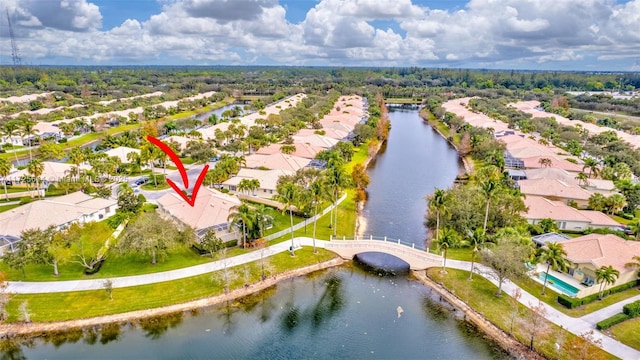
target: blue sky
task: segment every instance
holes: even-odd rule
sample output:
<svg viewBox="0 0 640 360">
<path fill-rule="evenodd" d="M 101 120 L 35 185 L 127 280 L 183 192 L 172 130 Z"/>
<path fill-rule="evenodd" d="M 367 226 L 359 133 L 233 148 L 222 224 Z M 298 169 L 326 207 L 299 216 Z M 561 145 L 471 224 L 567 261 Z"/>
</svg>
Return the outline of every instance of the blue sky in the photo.
<svg viewBox="0 0 640 360">
<path fill-rule="evenodd" d="M 3 7 L 10 11 L 21 56 L 27 64 L 114 65 L 140 64 L 203 65 L 269 65 L 410 66 L 468 68 L 640 71 L 640 0 L 438 0 L 86 0 L 0 0 Z M 3 15 L 0 25 L 0 64 L 11 64 L 11 55 L 6 20 Z"/>
</svg>

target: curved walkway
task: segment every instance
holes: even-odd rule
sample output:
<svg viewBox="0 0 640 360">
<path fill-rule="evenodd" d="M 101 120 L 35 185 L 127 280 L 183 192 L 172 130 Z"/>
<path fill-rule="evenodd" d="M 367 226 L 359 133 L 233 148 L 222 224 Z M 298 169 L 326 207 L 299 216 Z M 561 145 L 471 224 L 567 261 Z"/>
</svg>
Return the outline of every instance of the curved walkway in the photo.
<svg viewBox="0 0 640 360">
<path fill-rule="evenodd" d="M 284 241 L 259 251 L 255 251 L 245 254 L 191 267 L 163 272 L 132 276 L 112 278 L 113 287 L 117 288 L 149 284 L 180 279 L 221 270 L 225 267 L 231 267 L 259 260 L 261 256 L 265 257 L 289 250 L 290 242 Z M 640 296 L 636 296 L 579 318 L 573 318 L 542 302 L 547 312 L 546 318 L 553 323 L 577 335 L 593 330 L 600 336 L 604 350 L 622 359 L 640 359 L 640 352 L 595 330 L 595 323 L 616 313 L 621 311 L 623 304 L 637 300 Z M 6 291 L 10 293 L 47 293 L 104 289 L 103 282 L 107 279 L 84 280 L 51 282 L 9 282 Z M 538 304 L 539 300 L 534 296 L 520 288 L 522 295 L 519 302 L 528 307 Z M 447 260 L 447 267 L 468 271 L 472 268 L 470 262 L 455 260 Z M 313 239 L 306 237 L 299 237 L 294 240 L 296 246 L 313 246 Z M 513 294 L 518 285 L 506 279 L 502 287 L 507 294 Z M 474 271 L 481 275 L 488 273 L 489 269 L 484 266 L 476 263 Z M 328 241 L 316 240 L 316 247 L 325 249 Z M 485 276 L 488 280 L 497 285 L 497 281 Z"/>
</svg>

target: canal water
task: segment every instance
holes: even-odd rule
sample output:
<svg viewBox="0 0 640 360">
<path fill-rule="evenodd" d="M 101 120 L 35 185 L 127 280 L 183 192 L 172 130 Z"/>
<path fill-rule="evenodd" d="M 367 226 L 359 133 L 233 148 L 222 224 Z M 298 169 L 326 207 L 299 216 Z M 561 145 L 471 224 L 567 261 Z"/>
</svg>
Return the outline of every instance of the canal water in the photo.
<svg viewBox="0 0 640 360">
<path fill-rule="evenodd" d="M 348 265 L 285 281 L 272 288 L 243 299 L 192 312 L 145 320 L 139 323 L 113 326 L 66 335 L 54 335 L 36 340 L 28 346 L 5 342 L 0 348 L 16 357 L 59 359 L 112 359 L 117 358 L 174 359 L 178 358 L 239 359 L 508 359 L 503 352 L 464 321 L 457 319 L 454 312 L 425 286 L 409 277 L 405 270 L 393 276 L 385 275 L 355 262 Z M 425 125 L 415 110 L 391 112 L 392 129 L 388 144 L 370 169 L 371 182 L 369 200 L 363 211 L 367 226 L 365 232 L 424 243 L 425 233 L 422 222 L 426 206 L 423 197 L 435 187 L 447 187 L 458 172 L 458 158 L 446 142 Z"/>
</svg>

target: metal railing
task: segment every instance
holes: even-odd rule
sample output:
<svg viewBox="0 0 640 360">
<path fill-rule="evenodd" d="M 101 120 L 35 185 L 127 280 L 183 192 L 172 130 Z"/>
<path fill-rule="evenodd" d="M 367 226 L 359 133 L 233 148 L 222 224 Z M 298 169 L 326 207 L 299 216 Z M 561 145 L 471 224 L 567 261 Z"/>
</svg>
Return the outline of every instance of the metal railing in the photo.
<svg viewBox="0 0 640 360">
<path fill-rule="evenodd" d="M 364 235 L 366 236 L 361 236 L 345 237 L 347 236 L 337 237 L 331 236 L 330 241 L 355 241 L 364 240 L 375 241 L 379 241 L 401 245 L 417 250 L 422 250 L 428 253 L 439 255 L 441 255 L 437 252 L 427 247 L 427 248 L 416 247 L 415 242 L 407 242 L 400 239 L 395 239 L 384 236 Z"/>
</svg>

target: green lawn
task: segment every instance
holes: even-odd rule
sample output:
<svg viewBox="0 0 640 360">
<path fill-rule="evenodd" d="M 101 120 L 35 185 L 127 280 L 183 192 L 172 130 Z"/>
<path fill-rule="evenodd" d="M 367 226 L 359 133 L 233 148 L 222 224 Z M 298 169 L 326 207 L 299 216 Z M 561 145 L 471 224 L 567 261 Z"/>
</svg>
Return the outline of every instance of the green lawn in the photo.
<svg viewBox="0 0 640 360">
<path fill-rule="evenodd" d="M 460 270 L 448 269 L 448 274 L 441 274 L 437 268 L 428 269 L 428 276 L 442 284 L 474 309 L 483 315 L 491 322 L 507 332 L 510 330 L 510 316 L 513 312 L 514 307 L 510 302 L 510 298 L 506 293 L 501 297 L 496 297 L 497 287 L 487 280 L 481 277 L 474 277 L 473 281 L 468 280 L 469 272 Z M 579 358 L 579 350 L 583 343 L 582 339 L 546 321 L 546 331 L 535 338 L 534 343 L 535 348 L 549 358 L 570 359 Z M 521 304 L 518 304 L 519 315 L 516 320 L 514 328 L 514 334 L 520 341 L 528 345 L 528 341 L 522 321 L 530 310 Z M 594 346 L 590 346 L 590 358 L 613 358 L 615 357 Z M 559 338 L 564 340 L 560 350 L 556 350 L 556 342 Z"/>
<path fill-rule="evenodd" d="M 159 307 L 198 299 L 223 293 L 224 284 L 220 279 L 219 273 L 213 273 L 196 276 L 184 279 L 154 284 L 133 287 L 113 289 L 113 300 L 109 300 L 107 293 L 103 290 L 45 294 L 14 295 L 6 306 L 9 316 L 8 323 L 17 321 L 18 308 L 23 301 L 28 301 L 28 307 L 31 313 L 31 321 L 39 322 L 61 321 L 80 318 L 85 318 Z M 296 257 L 292 257 L 287 253 L 276 254 L 268 260 L 271 275 L 277 274 L 290 270 L 325 261 L 337 257 L 333 253 L 320 249 L 317 254 L 313 254 L 311 248 L 304 247 L 296 252 Z M 260 281 L 260 269 L 258 263 L 253 263 L 233 268 L 236 279 L 229 288 L 233 289 L 244 286 L 245 280 L 249 283 Z M 249 269 L 249 277 L 245 279 L 245 266 Z"/>
<path fill-rule="evenodd" d="M 12 204 L 8 205 L 0 205 L 0 213 L 3 212 L 13 209 L 21 205 L 19 204 Z"/>
<path fill-rule="evenodd" d="M 628 320 L 621 323 L 612 327 L 608 330 L 614 338 L 623 343 L 635 349 L 640 350 L 640 318 L 636 318 L 634 319 Z"/>
</svg>

